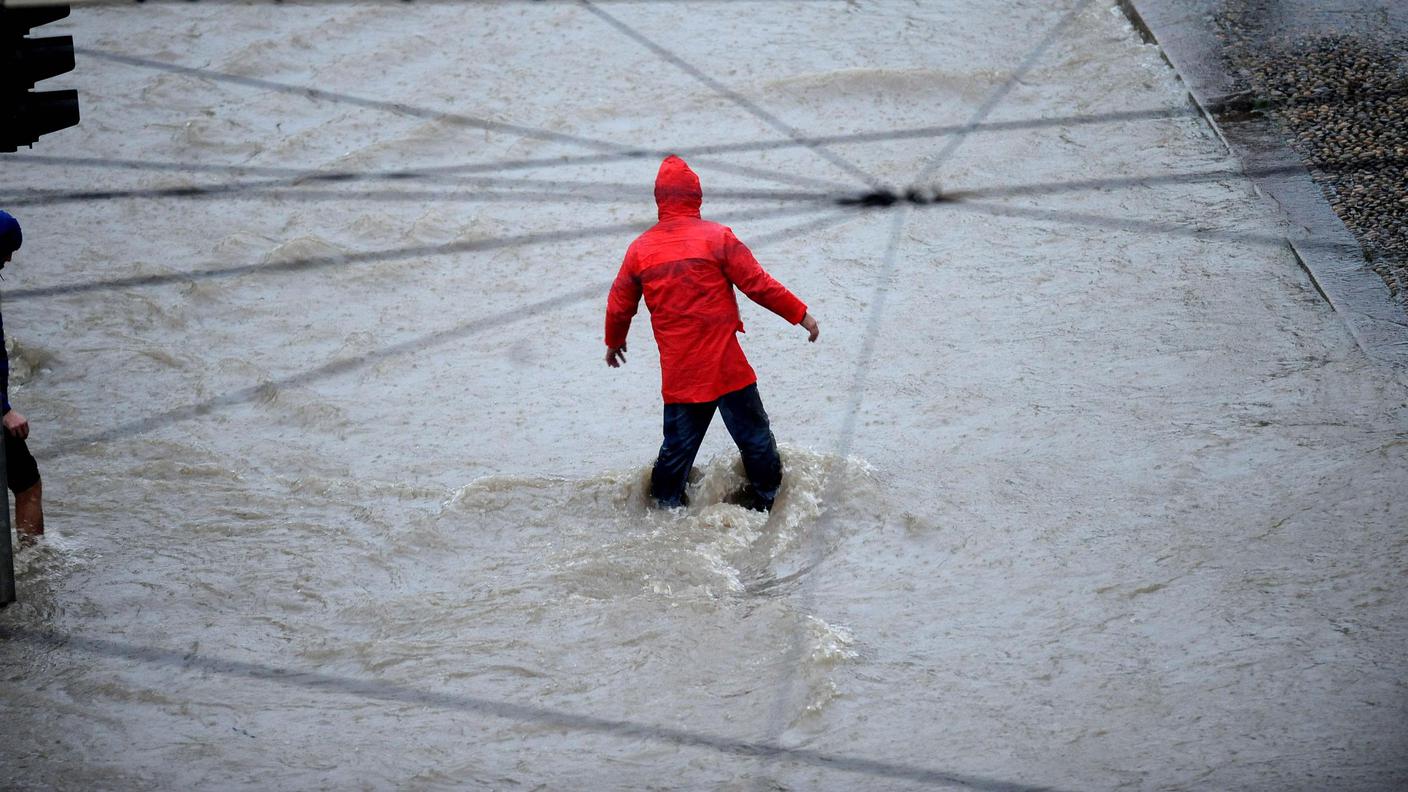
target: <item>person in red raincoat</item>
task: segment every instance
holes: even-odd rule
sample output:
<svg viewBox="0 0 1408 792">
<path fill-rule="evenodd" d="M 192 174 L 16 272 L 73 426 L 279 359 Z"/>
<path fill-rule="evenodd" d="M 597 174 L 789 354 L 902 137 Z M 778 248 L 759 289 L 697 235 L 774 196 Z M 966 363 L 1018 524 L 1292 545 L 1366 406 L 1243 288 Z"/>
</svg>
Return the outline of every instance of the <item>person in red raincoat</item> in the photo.
<svg viewBox="0 0 1408 792">
<path fill-rule="evenodd" d="M 740 501 L 753 509 L 770 510 L 781 483 L 781 464 L 768 418 L 758 394 L 757 377 L 741 349 L 736 334 L 744 331 L 733 287 L 794 325 L 803 325 L 813 343 L 819 335 L 817 323 L 800 300 L 763 270 L 747 247 L 726 226 L 701 219 L 702 190 L 697 176 L 681 158 L 671 155 L 661 163 L 655 185 L 659 222 L 631 243 L 608 297 L 605 325 L 606 363 L 614 368 L 625 362 L 628 329 L 643 294 L 660 354 L 664 411 L 664 439 L 652 473 L 651 495 L 663 509 L 687 505 L 686 480 L 716 407 L 741 453 L 750 484 Z"/>
</svg>

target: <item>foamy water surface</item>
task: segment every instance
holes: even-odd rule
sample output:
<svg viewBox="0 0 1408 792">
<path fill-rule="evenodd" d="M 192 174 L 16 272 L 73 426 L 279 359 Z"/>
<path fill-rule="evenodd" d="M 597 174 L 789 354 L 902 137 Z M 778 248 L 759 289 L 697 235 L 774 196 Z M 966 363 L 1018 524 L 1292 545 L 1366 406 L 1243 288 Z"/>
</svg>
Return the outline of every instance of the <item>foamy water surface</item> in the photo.
<svg viewBox="0 0 1408 792">
<path fill-rule="evenodd" d="M 16 405 L 30 417 L 47 498 L 49 535 L 17 556 L 21 602 L 0 613 L 0 787 L 24 789 L 1142 789 L 1389 788 L 1408 779 L 1403 750 L 1408 414 L 1402 380 L 1369 364 L 1284 246 L 1285 230 L 1188 103 L 1173 73 L 1109 2 L 993 5 L 897 2 L 186 4 L 82 8 L 52 30 L 79 42 L 78 69 L 51 84 L 80 89 L 84 122 L 0 161 L 0 203 L 24 222 L 25 244 L 2 284 Z M 623 370 L 602 365 L 604 296 L 629 239 L 655 219 L 650 186 L 662 151 L 681 151 L 704 180 L 706 216 L 726 221 L 822 323 L 819 343 L 744 300 L 744 337 L 787 467 L 776 510 L 760 515 L 727 502 L 742 483 L 737 454 L 718 421 L 700 454 L 688 510 L 656 512 L 644 495 L 660 432 L 658 362 L 642 310 Z M 857 208 L 869 182 L 965 195 L 948 203 Z M 601 14 L 672 51 L 698 73 L 663 58 Z"/>
</svg>

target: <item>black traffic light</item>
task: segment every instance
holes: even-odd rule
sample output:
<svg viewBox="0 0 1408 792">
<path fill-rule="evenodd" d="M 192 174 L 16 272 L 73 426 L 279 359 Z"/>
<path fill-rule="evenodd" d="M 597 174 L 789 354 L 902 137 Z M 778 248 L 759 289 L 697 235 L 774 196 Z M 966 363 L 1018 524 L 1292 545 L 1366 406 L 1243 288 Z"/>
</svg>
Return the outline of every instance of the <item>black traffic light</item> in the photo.
<svg viewBox="0 0 1408 792">
<path fill-rule="evenodd" d="M 31 146 L 41 136 L 79 123 L 78 95 L 75 90 L 33 91 L 34 83 L 73 70 L 75 64 L 72 38 L 68 36 L 29 38 L 28 33 L 33 28 L 67 17 L 71 11 L 68 5 L 25 7 L 0 7 L 0 152 L 14 152 L 18 146 Z"/>
</svg>

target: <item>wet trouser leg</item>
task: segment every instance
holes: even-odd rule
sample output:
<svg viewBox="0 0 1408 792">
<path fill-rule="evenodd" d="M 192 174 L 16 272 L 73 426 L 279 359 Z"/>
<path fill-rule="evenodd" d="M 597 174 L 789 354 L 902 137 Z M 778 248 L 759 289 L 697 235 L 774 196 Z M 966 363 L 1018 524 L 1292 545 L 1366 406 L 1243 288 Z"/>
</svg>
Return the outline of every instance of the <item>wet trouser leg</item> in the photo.
<svg viewBox="0 0 1408 792">
<path fill-rule="evenodd" d="M 740 450 L 747 476 L 763 508 L 770 508 L 780 486 L 782 475 L 782 468 L 774 436 L 770 428 L 770 423 L 761 401 L 756 384 L 724 395 L 718 401 L 718 407 L 726 427 Z"/>
<path fill-rule="evenodd" d="M 652 473 L 651 494 L 661 508 L 674 508 L 685 504 L 685 489 L 689 473 L 714 413 L 717 402 L 665 404 L 663 427 L 664 439 Z"/>
</svg>

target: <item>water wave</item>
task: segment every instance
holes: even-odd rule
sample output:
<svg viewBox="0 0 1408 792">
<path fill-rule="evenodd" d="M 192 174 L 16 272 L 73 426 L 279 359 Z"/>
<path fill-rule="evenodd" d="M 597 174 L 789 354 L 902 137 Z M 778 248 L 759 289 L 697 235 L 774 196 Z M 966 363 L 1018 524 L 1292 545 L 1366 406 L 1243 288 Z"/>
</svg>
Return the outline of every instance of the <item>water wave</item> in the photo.
<svg viewBox="0 0 1408 792">
<path fill-rule="evenodd" d="M 643 595 L 682 599 L 708 599 L 748 593 L 760 581 L 797 570 L 818 548 L 806 538 L 817 536 L 823 555 L 845 533 L 855 511 L 877 514 L 879 493 L 873 470 L 861 460 L 783 447 L 784 481 L 771 513 L 753 512 L 729 501 L 747 484 L 738 454 L 718 456 L 693 472 L 689 486 L 690 506 L 666 512 L 653 508 L 649 496 L 650 467 L 609 473 L 586 479 L 513 476 L 486 476 L 456 490 L 444 505 L 447 515 L 477 518 L 479 531 L 490 521 L 499 529 L 514 525 L 523 540 L 540 531 L 550 532 L 543 562 L 555 584 L 566 593 L 600 600 Z"/>
</svg>

